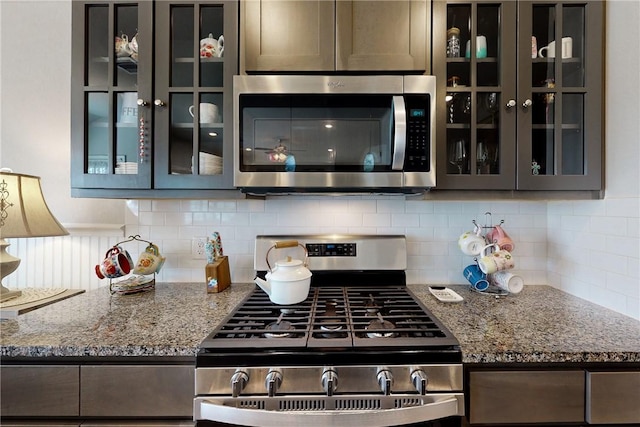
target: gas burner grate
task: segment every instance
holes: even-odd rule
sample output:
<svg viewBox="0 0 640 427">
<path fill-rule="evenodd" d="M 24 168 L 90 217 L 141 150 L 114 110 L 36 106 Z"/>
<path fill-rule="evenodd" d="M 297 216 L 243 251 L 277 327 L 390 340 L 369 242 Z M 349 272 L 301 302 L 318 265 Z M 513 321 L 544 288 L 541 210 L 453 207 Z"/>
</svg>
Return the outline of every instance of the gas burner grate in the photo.
<svg viewBox="0 0 640 427">
<path fill-rule="evenodd" d="M 228 317 L 226 321 L 203 342 L 202 348 L 245 348 L 250 347 L 271 349 L 288 348 L 331 348 L 336 349 L 358 347 L 407 347 L 456 344 L 455 339 L 410 292 L 404 285 L 368 288 L 336 287 L 314 287 L 306 300 L 298 304 L 287 306 L 273 304 L 265 293 L 258 288 Z"/>
</svg>

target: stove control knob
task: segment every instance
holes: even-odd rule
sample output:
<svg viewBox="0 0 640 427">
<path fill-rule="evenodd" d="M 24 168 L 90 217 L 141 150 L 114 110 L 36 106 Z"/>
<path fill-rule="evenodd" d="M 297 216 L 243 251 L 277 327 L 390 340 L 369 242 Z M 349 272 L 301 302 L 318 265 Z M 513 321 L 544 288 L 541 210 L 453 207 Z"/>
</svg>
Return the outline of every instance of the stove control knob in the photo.
<svg viewBox="0 0 640 427">
<path fill-rule="evenodd" d="M 321 379 L 322 384 L 323 388 L 328 396 L 332 396 L 337 388 L 338 384 L 338 376 L 336 372 L 332 369 L 326 369 L 323 373 Z"/>
<path fill-rule="evenodd" d="M 390 370 L 386 368 L 382 368 L 378 370 L 377 376 L 377 380 L 380 387 L 384 395 L 391 395 L 391 389 L 393 382 L 393 376 Z"/>
<path fill-rule="evenodd" d="M 243 371 L 238 369 L 231 377 L 231 381 L 232 395 L 234 398 L 239 396 L 249 380 L 249 377 L 247 373 Z"/>
<path fill-rule="evenodd" d="M 274 397 L 282 383 L 283 379 L 282 373 L 278 370 L 272 368 L 268 373 L 265 380 L 265 386 L 267 390 L 268 397 Z"/>
<path fill-rule="evenodd" d="M 426 395 L 427 391 L 428 378 L 425 372 L 421 369 L 416 369 L 411 372 L 411 381 L 415 388 L 422 395 Z"/>
</svg>

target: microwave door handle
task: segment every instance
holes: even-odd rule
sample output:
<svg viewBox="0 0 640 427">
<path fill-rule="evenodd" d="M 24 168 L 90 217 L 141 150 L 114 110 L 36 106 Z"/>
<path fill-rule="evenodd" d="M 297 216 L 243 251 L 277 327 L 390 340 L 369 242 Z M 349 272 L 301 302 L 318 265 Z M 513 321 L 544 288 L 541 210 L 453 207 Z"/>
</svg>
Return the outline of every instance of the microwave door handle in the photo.
<svg viewBox="0 0 640 427">
<path fill-rule="evenodd" d="M 403 170 L 406 148 L 407 122 L 406 108 L 403 96 L 393 96 L 393 101 L 394 135 L 393 149 L 392 170 Z"/>
</svg>

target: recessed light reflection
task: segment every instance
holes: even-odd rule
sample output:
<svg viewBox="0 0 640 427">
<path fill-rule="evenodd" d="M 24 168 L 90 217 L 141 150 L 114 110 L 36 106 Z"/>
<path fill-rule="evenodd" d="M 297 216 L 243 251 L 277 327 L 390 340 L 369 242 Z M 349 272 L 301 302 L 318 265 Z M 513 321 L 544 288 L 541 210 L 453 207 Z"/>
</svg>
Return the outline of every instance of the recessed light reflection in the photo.
<svg viewBox="0 0 640 427">
<path fill-rule="evenodd" d="M 208 134 L 209 136 L 214 137 L 218 136 L 219 135 L 215 132 L 209 132 Z"/>
<path fill-rule="evenodd" d="M 333 127 L 333 125 L 329 123 L 327 123 L 323 126 L 328 129 L 334 128 Z"/>
<path fill-rule="evenodd" d="M 328 148 L 327 150 L 328 152 L 332 152 L 335 150 L 332 148 Z"/>
<path fill-rule="evenodd" d="M 247 147 L 246 146 L 245 151 L 249 152 L 253 150 L 251 149 L 253 148 Z"/>
<path fill-rule="evenodd" d="M 446 102 L 450 102 L 453 98 L 453 96 L 449 94 L 447 96 L 446 94 L 445 100 Z"/>
</svg>

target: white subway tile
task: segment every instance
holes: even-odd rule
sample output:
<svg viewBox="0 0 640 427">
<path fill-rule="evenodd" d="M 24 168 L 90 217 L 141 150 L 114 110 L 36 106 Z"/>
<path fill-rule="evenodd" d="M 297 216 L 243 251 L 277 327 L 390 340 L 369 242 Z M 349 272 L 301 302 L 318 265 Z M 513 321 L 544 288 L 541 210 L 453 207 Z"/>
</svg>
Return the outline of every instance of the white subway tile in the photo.
<svg viewBox="0 0 640 427">
<path fill-rule="evenodd" d="M 397 227 L 420 227 L 420 219 L 418 214 L 402 214 L 394 213 L 391 217 L 392 226 Z"/>
<path fill-rule="evenodd" d="M 237 212 L 237 206 L 236 201 L 213 200 L 208 202 L 208 210 L 211 212 Z"/>
<path fill-rule="evenodd" d="M 141 212 L 139 218 L 139 224 L 141 225 L 156 226 L 160 226 L 165 225 L 165 212 Z"/>
<path fill-rule="evenodd" d="M 246 226 L 250 224 L 249 217 L 249 213 L 245 212 L 233 212 L 222 212 L 220 219 L 220 224 L 224 226 Z"/>
<path fill-rule="evenodd" d="M 208 200 L 182 200 L 181 203 L 180 210 L 183 212 L 204 212 L 208 211 Z"/>
<path fill-rule="evenodd" d="M 391 222 L 391 215 L 387 213 L 376 214 L 370 213 L 363 213 L 363 225 L 367 227 L 383 227 L 390 226 Z"/>
<path fill-rule="evenodd" d="M 176 212 L 180 211 L 181 205 L 181 200 L 152 200 L 152 210 L 155 212 Z"/>
<path fill-rule="evenodd" d="M 606 203 L 606 214 L 609 216 L 636 217 L 636 218 L 640 216 L 640 197 L 631 197 L 629 198 L 619 198 L 605 199 Z"/>
<path fill-rule="evenodd" d="M 195 226 L 216 225 L 221 224 L 221 218 L 222 214 L 218 212 L 194 212 L 193 215 L 192 224 Z"/>
<path fill-rule="evenodd" d="M 193 216 L 191 212 L 185 212 L 175 213 L 171 212 L 165 214 L 165 222 L 167 226 L 174 226 L 193 225 Z"/>
</svg>

